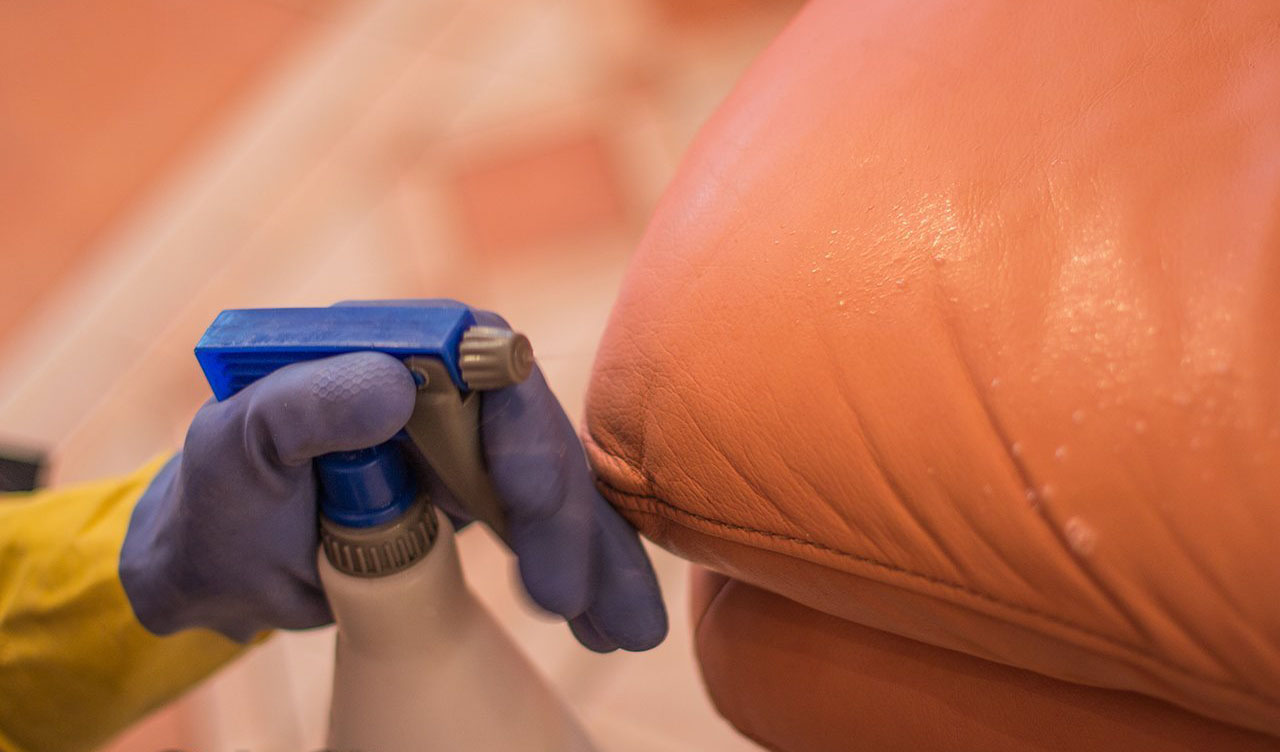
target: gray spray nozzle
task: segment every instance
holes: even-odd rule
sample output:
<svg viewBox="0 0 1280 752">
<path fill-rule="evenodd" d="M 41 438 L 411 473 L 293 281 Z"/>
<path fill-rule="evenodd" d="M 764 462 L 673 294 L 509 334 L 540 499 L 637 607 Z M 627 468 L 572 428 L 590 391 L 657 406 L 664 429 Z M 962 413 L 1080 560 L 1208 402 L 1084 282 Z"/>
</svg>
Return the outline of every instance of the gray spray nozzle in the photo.
<svg viewBox="0 0 1280 752">
<path fill-rule="evenodd" d="M 484 326 L 474 326 L 465 331 L 459 346 L 459 366 L 463 380 L 471 390 L 493 390 L 520 383 L 530 375 L 534 361 L 532 348 L 528 338 L 523 335 L 504 328 Z"/>
</svg>

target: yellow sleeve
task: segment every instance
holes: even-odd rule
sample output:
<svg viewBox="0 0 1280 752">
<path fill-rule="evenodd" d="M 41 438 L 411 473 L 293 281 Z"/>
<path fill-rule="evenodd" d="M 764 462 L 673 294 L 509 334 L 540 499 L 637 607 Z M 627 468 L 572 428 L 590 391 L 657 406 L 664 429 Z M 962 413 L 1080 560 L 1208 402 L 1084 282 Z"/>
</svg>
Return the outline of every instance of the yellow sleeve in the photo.
<svg viewBox="0 0 1280 752">
<path fill-rule="evenodd" d="M 21 494 L 0 494 L 0 748 L 9 752 L 67 752 L 93 749 L 144 714 L 168 702 L 246 648 L 212 631 L 189 630 L 161 638 L 151 634 L 137 621 L 118 577 L 118 558 L 133 506 L 164 462 L 156 461 L 128 477 L 70 488 Z"/>
</svg>

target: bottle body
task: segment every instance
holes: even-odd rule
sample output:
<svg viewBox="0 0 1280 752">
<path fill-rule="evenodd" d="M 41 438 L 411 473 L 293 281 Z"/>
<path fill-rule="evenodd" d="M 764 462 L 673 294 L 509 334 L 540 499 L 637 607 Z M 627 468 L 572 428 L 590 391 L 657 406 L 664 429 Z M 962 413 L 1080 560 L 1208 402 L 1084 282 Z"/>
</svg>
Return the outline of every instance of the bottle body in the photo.
<svg viewBox="0 0 1280 752">
<path fill-rule="evenodd" d="M 334 752 L 401 752 L 517 750 L 590 752 L 593 747 L 569 711 L 491 615 L 479 603 L 463 581 L 453 530 L 448 520 L 434 511 L 439 529 L 430 551 L 407 568 L 381 577 L 360 577 L 337 571 L 321 552 L 319 562 L 321 578 L 338 627 L 329 745 Z"/>
</svg>

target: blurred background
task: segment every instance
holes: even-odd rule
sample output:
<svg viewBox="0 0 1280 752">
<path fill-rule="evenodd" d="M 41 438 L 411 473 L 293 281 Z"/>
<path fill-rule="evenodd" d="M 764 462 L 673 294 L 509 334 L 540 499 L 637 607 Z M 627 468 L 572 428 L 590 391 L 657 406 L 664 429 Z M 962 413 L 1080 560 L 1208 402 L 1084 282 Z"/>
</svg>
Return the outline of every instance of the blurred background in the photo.
<svg viewBox="0 0 1280 752">
<path fill-rule="evenodd" d="M 21 481 L 44 455 L 43 484 L 66 484 L 124 472 L 179 445 L 188 421 L 209 393 L 190 351 L 206 325 L 224 307 L 325 305 L 343 298 L 452 297 L 501 312 L 532 338 L 547 377 L 572 417 L 579 417 L 593 354 L 625 266 L 655 202 L 697 129 L 753 58 L 797 9 L 797 0 L 65 0 L 0 3 L 0 454 L 0 470 Z M 688 639 L 685 564 L 654 550 L 671 614 L 672 637 L 651 653 L 596 656 L 576 646 L 565 627 L 533 612 L 513 585 L 510 559 L 483 531 L 473 529 L 460 537 L 468 580 L 580 714 L 604 751 L 752 750 L 714 714 L 699 685 Z M 331 629 L 281 635 L 113 742 L 109 750 L 302 750 L 322 747 L 334 635 Z"/>
</svg>

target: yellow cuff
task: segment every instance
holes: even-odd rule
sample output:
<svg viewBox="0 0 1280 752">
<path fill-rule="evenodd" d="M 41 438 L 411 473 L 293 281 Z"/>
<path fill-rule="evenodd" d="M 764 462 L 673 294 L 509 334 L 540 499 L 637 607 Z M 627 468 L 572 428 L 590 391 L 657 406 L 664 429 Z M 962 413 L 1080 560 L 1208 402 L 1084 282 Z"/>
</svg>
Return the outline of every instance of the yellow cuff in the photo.
<svg viewBox="0 0 1280 752">
<path fill-rule="evenodd" d="M 169 701 L 246 649 L 212 630 L 190 630 L 159 638 L 142 627 L 135 617 L 117 574 L 120 550 L 134 505 L 165 461 L 159 458 L 128 477 L 58 490 L 0 496 L 0 749 L 15 752 L 69 752 L 93 749 L 137 719 Z"/>
</svg>

